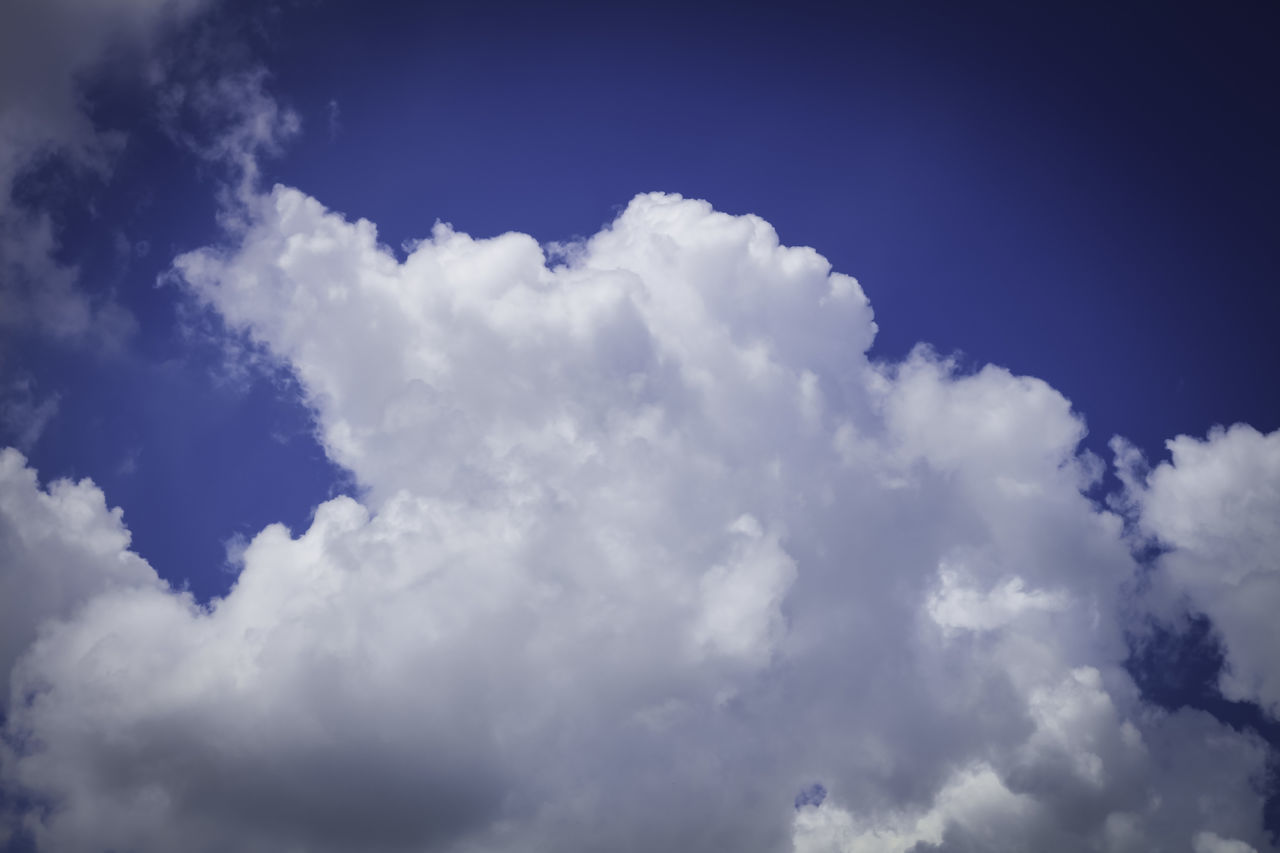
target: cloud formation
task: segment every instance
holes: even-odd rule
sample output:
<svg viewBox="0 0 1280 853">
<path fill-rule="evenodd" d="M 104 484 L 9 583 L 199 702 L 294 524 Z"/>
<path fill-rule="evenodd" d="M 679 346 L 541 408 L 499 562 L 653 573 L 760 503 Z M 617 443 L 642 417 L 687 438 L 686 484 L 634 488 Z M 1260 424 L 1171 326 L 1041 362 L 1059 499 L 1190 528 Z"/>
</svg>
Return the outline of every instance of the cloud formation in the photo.
<svg viewBox="0 0 1280 853">
<path fill-rule="evenodd" d="M 115 346 L 134 328 L 131 316 L 116 303 L 92 296 L 78 285 L 78 270 L 56 259 L 57 239 L 49 211 L 16 199 L 13 192 L 24 171 L 57 157 L 77 170 L 100 174 L 108 173 L 114 152 L 123 144 L 122 134 L 99 130 L 86 111 L 81 81 L 87 73 L 113 56 L 146 54 L 163 31 L 189 19 L 208 4 L 208 0 L 108 0 L 86 3 L 75 0 L 10 0 L 0 7 L 0 333 L 35 331 L 53 338 Z"/>
<path fill-rule="evenodd" d="M 52 604 L 14 591 L 23 613 L 49 616 L 13 672 L 3 784 L 43 807 L 23 814 L 21 829 L 47 850 L 215 850 L 684 851 L 1271 850 L 1260 823 L 1265 744 L 1195 711 L 1166 712 L 1144 703 L 1124 669 L 1127 594 L 1137 575 L 1122 517 L 1085 497 L 1102 464 L 1078 447 L 1086 428 L 1067 400 L 1044 382 L 990 366 L 968 375 L 924 347 L 892 365 L 867 360 L 876 327 L 863 289 L 811 249 L 782 246 L 768 223 L 669 194 L 641 195 L 594 237 L 549 252 L 525 234 L 477 240 L 442 224 L 399 261 L 367 221 L 349 221 L 298 190 L 249 195 L 233 244 L 183 255 L 174 266 L 193 295 L 298 377 L 327 454 L 353 473 L 361 494 L 322 503 L 305 532 L 270 526 L 247 543 L 235 588 L 206 607 L 162 585 L 129 550 L 121 522 L 89 483 L 41 490 L 19 456 L 8 454 L 14 526 L 74 493 L 82 529 L 97 531 L 88 565 L 60 558 L 52 571 L 96 580 Z M 1149 531 L 1186 553 L 1182 584 L 1241 529 L 1240 576 L 1261 573 L 1274 532 L 1275 469 L 1259 464 L 1276 439 L 1237 431 L 1175 446 L 1175 463 L 1129 485 Z M 1266 700 L 1267 659 L 1242 651 L 1238 673 Z M 1241 483 L 1254 483 L 1236 512 L 1203 510 Z M 1233 598 L 1190 585 L 1206 609 Z"/>
<path fill-rule="evenodd" d="M 90 482 L 55 481 L 47 490 L 39 487 L 35 473 L 16 449 L 0 450 L 0 551 L 4 558 L 0 581 L 0 671 L 8 675 L 14 663 L 36 637 L 36 629 L 44 620 L 69 617 L 94 595 L 112 588 L 159 588 L 160 581 L 145 561 L 128 550 L 130 538 L 119 509 L 108 510 L 103 494 Z M 0 711 L 7 709 L 9 694 L 0 695 Z"/>
<path fill-rule="evenodd" d="M 1164 593 L 1183 598 L 1185 607 L 1210 617 L 1226 654 L 1226 665 L 1220 686 L 1226 697 L 1258 703 L 1280 717 L 1280 669 L 1275 661 L 1280 644 L 1280 625 L 1273 615 L 1280 611 L 1280 432 L 1265 435 L 1242 423 L 1229 429 L 1214 429 L 1204 441 L 1183 435 L 1166 443 L 1172 459 L 1157 466 L 1142 483 L 1140 473 L 1145 463 L 1121 443 L 1117 445 L 1125 459 L 1129 498 L 1137 504 L 1142 530 L 1169 551 L 1160 557 L 1158 580 Z"/>
</svg>

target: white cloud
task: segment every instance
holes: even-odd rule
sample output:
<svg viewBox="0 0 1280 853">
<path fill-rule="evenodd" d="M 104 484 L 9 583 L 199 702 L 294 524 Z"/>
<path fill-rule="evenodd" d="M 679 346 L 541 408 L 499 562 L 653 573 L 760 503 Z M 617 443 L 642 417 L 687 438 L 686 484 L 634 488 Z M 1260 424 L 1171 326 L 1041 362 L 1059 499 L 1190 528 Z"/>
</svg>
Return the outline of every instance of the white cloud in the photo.
<svg viewBox="0 0 1280 853">
<path fill-rule="evenodd" d="M 1280 611 L 1280 431 L 1264 435 L 1245 424 L 1215 430 L 1203 441 L 1183 435 L 1167 443 L 1172 459 L 1159 465 L 1141 483 L 1141 461 L 1123 445 L 1116 446 L 1122 464 L 1128 467 L 1129 494 L 1138 511 L 1142 530 L 1172 549 L 1160 558 L 1158 579 L 1172 594 L 1185 596 L 1189 607 L 1209 616 L 1223 644 L 1227 666 L 1220 686 L 1227 697 L 1262 703 L 1274 715 L 1280 715 L 1280 624 L 1275 617 Z"/>
<path fill-rule="evenodd" d="M 235 589 L 206 609 L 151 583 L 111 589 L 66 621 L 46 627 L 16 670 L 5 783 L 51 808 L 28 815 L 27 829 L 49 850 L 742 850 L 1111 850 L 1186 849 L 1201 832 L 1267 849 L 1253 777 L 1263 769 L 1264 745 L 1194 712 L 1167 714 L 1144 705 L 1123 669 L 1122 590 L 1135 574 L 1119 518 L 1083 497 L 1097 464 L 1075 448 L 1085 427 L 1048 385 L 992 367 L 968 376 L 923 348 L 896 366 L 866 360 L 876 326 L 862 289 L 810 249 L 783 248 L 767 223 L 666 194 L 638 196 L 615 222 L 548 265 L 542 247 L 521 233 L 478 241 L 441 224 L 401 262 L 379 244 L 372 223 L 347 221 L 298 191 L 248 195 L 233 245 L 184 255 L 176 267 L 195 295 L 297 374 L 330 457 L 352 471 L 364 492 L 323 503 L 306 532 L 269 527 L 243 546 Z M 796 792 L 820 780 L 831 793 L 822 806 L 793 809 Z"/>
<path fill-rule="evenodd" d="M 729 560 L 712 566 L 702 577 L 700 583 L 701 604 L 694 633 L 695 642 L 718 653 L 741 658 L 748 663 L 759 665 L 767 662 L 786 629 L 780 607 L 795 576 L 795 564 L 780 545 L 776 536 L 766 537 L 757 520 L 745 514 L 729 527 L 743 538 Z"/>
<path fill-rule="evenodd" d="M 1145 853 L 1150 850 L 1249 851 L 1255 847 L 1196 828 L 1206 822 L 1237 823 L 1261 803 L 1249 779 L 1264 768 L 1256 745 L 1221 739 L 1221 728 L 1205 715 L 1191 713 L 1147 719 L 1149 740 L 1145 743 L 1131 725 L 1116 726 L 1110 701 L 1089 684 L 1089 671 L 1076 671 L 1057 689 L 1085 695 L 1069 700 L 1067 708 L 1037 720 L 1037 729 L 1019 751 L 1023 765 L 1003 768 L 982 760 L 955 768 L 927 805 L 914 808 L 888 808 L 863 816 L 829 802 L 798 810 L 794 820 L 794 853 L 993 853 L 1031 850 L 1064 853 L 1086 850 L 1110 853 Z M 1090 762 L 1077 755 L 1053 755 L 1042 741 L 1067 735 L 1096 743 L 1099 736 L 1118 739 L 1106 761 Z M 1109 779 L 1095 770 L 1117 764 L 1122 772 Z M 1228 816 L 1212 811 L 1220 805 L 1233 812 Z M 1214 790 L 1212 804 L 1204 795 Z"/>
<path fill-rule="evenodd" d="M 1027 591 L 1020 577 L 1010 577 L 987 591 L 975 589 L 967 583 L 965 568 L 944 562 L 939 569 L 939 587 L 930 597 L 928 603 L 929 615 L 943 628 L 977 631 L 993 629 L 1011 624 L 1021 616 L 1033 611 L 1055 612 L 1068 610 L 1071 603 L 1068 596 L 1050 591 L 1038 590 Z"/>
<path fill-rule="evenodd" d="M 103 493 L 87 480 L 76 483 L 60 479 L 44 490 L 18 450 L 0 450 L 0 583 L 0 672 L 6 679 L 14 662 L 36 637 L 36 630 L 46 619 L 71 617 L 78 608 L 103 590 L 122 587 L 160 588 L 158 579 L 146 562 L 128 550 L 130 536 L 122 521 L 120 509 L 108 510 Z M 0 696 L 0 711 L 8 706 L 8 692 Z"/>
<path fill-rule="evenodd" d="M 1242 842 L 1224 839 L 1212 833 L 1206 832 L 1198 834 L 1195 838 L 1193 846 L 1194 853 L 1256 853 L 1255 849 L 1249 845 Z"/>
</svg>

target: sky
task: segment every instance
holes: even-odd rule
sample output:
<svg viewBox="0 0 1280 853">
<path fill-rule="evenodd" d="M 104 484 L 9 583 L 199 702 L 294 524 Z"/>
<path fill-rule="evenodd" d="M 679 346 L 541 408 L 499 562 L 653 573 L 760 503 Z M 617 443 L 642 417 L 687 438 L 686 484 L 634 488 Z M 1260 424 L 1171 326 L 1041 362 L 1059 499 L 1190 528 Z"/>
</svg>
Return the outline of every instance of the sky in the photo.
<svg viewBox="0 0 1280 853">
<path fill-rule="evenodd" d="M 0 9 L 0 449 L 0 851 L 782 851 L 832 853 L 1025 850 L 1246 852 L 1280 850 L 1280 455 L 1279 216 L 1278 13 L 1267 4 L 797 4 L 343 3 L 336 0 L 13 0 Z"/>
</svg>

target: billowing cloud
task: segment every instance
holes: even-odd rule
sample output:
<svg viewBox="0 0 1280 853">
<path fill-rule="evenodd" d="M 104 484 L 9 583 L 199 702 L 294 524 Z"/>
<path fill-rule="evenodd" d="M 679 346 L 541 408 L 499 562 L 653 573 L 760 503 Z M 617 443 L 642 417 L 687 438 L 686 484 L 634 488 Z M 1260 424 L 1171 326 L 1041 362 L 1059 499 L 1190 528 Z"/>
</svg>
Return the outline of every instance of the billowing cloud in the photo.
<svg viewBox="0 0 1280 853">
<path fill-rule="evenodd" d="M 1280 431 L 1265 435 L 1246 425 L 1236 425 L 1228 430 L 1216 429 L 1204 441 L 1183 435 L 1167 443 L 1172 459 L 1159 465 L 1142 482 L 1140 460 L 1122 443 L 1116 444 L 1126 468 L 1130 498 L 1136 502 L 1143 531 L 1170 550 L 1159 559 L 1159 580 L 1164 591 L 1183 598 L 1189 609 L 1209 616 L 1223 645 L 1227 663 L 1221 681 L 1222 692 L 1230 698 L 1257 702 L 1280 716 L 1280 667 L 1276 664 L 1280 642 L 1280 624 L 1274 616 L 1280 609 Z"/>
<path fill-rule="evenodd" d="M 96 594 L 112 588 L 159 588 L 160 581 L 147 563 L 128 549 L 130 538 L 119 509 L 108 509 L 103 493 L 90 482 L 57 481 L 44 490 L 39 486 L 35 472 L 27 467 L 25 458 L 15 449 L 0 450 L 0 554 L 4 555 L 0 575 L 0 672 L 7 676 L 14 662 L 35 639 L 37 627 L 46 620 L 70 617 Z M 8 694 L 0 695 L 0 712 L 7 706 Z"/>
<path fill-rule="evenodd" d="M 193 295 L 298 377 L 327 454 L 353 473 L 361 494 L 322 503 L 305 532 L 269 526 L 245 545 L 235 588 L 206 607 L 149 580 L 112 586 L 43 628 L 15 669 L 2 779 L 32 803 L 22 831 L 55 850 L 842 851 L 1269 849 L 1260 814 L 1265 745 L 1196 711 L 1165 712 L 1145 704 L 1123 668 L 1125 591 L 1136 576 L 1122 518 L 1082 495 L 1100 476 L 1099 460 L 1078 450 L 1085 424 L 1051 386 L 992 366 L 968 375 L 923 347 L 894 365 L 867 360 L 876 325 L 862 288 L 810 249 L 784 247 L 768 223 L 669 194 L 640 195 L 599 234 L 549 254 L 526 234 L 478 240 L 440 224 L 402 260 L 380 244 L 371 222 L 350 222 L 299 191 L 281 187 L 247 202 L 233 245 L 183 255 L 175 266 Z M 88 514 L 107 525 L 105 503 Z"/>
</svg>

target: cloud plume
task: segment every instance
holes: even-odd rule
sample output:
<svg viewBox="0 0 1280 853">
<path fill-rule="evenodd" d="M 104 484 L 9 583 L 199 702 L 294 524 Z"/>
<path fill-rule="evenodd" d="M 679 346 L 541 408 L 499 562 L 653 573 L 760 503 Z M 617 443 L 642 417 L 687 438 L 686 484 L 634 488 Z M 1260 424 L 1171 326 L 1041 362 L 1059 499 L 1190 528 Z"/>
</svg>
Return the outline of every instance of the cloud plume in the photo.
<svg viewBox="0 0 1280 853">
<path fill-rule="evenodd" d="M 206 606 L 161 585 L 130 551 L 120 522 L 89 483 L 41 488 L 17 455 L 5 456 L 15 488 L 5 518 L 53 512 L 70 493 L 83 529 L 99 530 L 89 566 L 75 577 L 127 567 L 128 578 L 75 592 L 76 605 L 34 603 L 27 611 L 49 615 L 13 671 L 3 784 L 43 807 L 18 816 L 11 829 L 55 850 L 718 851 L 1269 850 L 1260 817 L 1265 744 L 1193 710 L 1167 712 L 1145 703 L 1124 669 L 1129 592 L 1138 572 L 1123 518 L 1083 494 L 1100 477 L 1100 461 L 1079 449 L 1085 423 L 1050 385 L 991 366 L 969 374 L 922 346 L 898 364 L 867 359 L 877 328 L 864 290 L 811 249 L 783 246 L 769 223 L 670 194 L 640 195 L 601 232 L 549 255 L 527 234 L 477 239 L 440 224 L 402 260 L 379 243 L 373 223 L 347 220 L 298 190 L 251 195 L 232 243 L 183 255 L 174 266 L 193 296 L 297 375 L 327 454 L 354 475 L 360 494 L 322 503 L 304 532 L 271 525 L 246 544 L 234 589 Z M 1174 466 L 1130 487 L 1150 529 L 1190 561 L 1214 558 L 1215 543 L 1240 540 L 1240 577 L 1264 573 L 1277 473 L 1257 463 L 1275 439 L 1237 431 L 1175 446 Z M 1250 644 L 1257 627 L 1241 616 L 1240 672 L 1268 702 L 1274 672 Z M 1182 499 L 1214 502 L 1210 489 L 1254 482 L 1237 513 L 1208 513 Z M 1210 615 L 1237 612 L 1233 596 L 1190 584 Z M 0 539 L 9 566 L 19 540 Z"/>
</svg>

